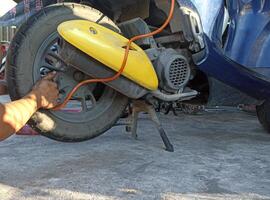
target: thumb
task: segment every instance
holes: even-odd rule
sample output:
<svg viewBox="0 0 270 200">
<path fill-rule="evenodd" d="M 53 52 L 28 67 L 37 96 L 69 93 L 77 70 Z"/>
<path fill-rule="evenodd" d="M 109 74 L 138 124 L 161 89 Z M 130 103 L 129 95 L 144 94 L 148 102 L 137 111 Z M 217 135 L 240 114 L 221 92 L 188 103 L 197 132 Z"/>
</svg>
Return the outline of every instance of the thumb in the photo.
<svg viewBox="0 0 270 200">
<path fill-rule="evenodd" d="M 43 80 L 48 80 L 53 81 L 57 74 L 56 72 L 53 72 L 49 73 L 45 78 L 44 76 Z"/>
</svg>

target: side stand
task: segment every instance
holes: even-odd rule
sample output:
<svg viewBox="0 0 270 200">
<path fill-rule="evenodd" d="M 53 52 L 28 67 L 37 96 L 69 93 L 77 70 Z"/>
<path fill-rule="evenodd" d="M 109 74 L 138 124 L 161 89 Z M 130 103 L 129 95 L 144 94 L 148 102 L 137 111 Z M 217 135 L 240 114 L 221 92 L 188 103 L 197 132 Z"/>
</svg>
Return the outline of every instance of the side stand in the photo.
<svg viewBox="0 0 270 200">
<path fill-rule="evenodd" d="M 149 104 L 148 105 L 145 101 L 141 101 L 139 100 L 137 101 L 133 101 L 132 104 L 132 109 L 131 107 L 132 112 L 130 115 L 128 119 L 129 123 L 128 124 L 126 127 L 126 131 L 132 133 L 132 137 L 135 139 L 137 139 L 138 135 L 137 134 L 137 127 L 138 117 L 139 113 L 144 112 L 149 114 L 150 115 L 150 119 L 154 122 L 159 132 L 163 142 L 165 146 L 165 150 L 169 152 L 174 152 L 174 150 L 173 146 L 169 140 L 169 139 L 159 120 L 155 110 L 153 106 Z"/>
</svg>

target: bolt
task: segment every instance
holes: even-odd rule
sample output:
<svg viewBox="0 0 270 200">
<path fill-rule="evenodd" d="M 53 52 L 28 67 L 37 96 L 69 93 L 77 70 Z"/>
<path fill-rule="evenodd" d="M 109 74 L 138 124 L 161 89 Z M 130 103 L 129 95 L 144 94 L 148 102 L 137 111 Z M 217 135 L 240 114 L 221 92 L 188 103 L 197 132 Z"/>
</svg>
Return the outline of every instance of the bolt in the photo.
<svg viewBox="0 0 270 200">
<path fill-rule="evenodd" d="M 92 34 L 97 34 L 97 30 L 95 28 L 91 27 L 89 29 Z"/>
<path fill-rule="evenodd" d="M 75 79 L 78 83 L 79 82 L 83 81 L 85 77 L 84 73 L 83 73 L 80 71 L 75 71 L 73 75 L 74 81 Z"/>
</svg>

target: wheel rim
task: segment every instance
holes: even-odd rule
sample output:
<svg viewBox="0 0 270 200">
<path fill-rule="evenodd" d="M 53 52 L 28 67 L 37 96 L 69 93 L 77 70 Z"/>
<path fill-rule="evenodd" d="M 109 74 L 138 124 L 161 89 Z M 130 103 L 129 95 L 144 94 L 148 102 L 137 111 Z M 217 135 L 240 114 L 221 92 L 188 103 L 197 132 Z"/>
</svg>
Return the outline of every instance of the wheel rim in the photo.
<svg viewBox="0 0 270 200">
<path fill-rule="evenodd" d="M 91 84 L 93 85 L 84 86 L 80 89 L 78 91 L 68 103 L 66 108 L 60 111 L 49 111 L 50 114 L 62 120 L 73 123 L 78 123 L 87 122 L 92 119 L 97 118 L 105 112 L 112 105 L 113 101 L 116 96 L 116 92 L 110 88 L 102 84 Z M 57 64 L 57 60 L 52 57 L 51 54 L 58 54 L 59 46 L 59 36 L 56 31 L 46 38 L 38 50 L 35 57 L 33 71 L 32 73 L 34 82 L 38 81 L 41 77 L 45 75 L 49 72 L 48 68 L 59 67 Z M 77 77 L 76 73 L 81 73 L 70 67 L 67 67 L 65 73 L 61 72 L 58 73 L 58 79 L 61 101 L 62 102 L 65 97 L 68 93 L 76 84 L 80 82 Z M 90 79 L 85 74 L 83 79 Z"/>
</svg>

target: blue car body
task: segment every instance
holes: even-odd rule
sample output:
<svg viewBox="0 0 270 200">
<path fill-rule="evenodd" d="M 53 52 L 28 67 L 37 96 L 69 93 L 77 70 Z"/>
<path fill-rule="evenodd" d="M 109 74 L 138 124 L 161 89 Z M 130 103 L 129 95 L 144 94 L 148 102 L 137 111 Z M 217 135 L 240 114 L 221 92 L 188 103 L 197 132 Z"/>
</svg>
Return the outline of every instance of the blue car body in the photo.
<svg viewBox="0 0 270 200">
<path fill-rule="evenodd" d="M 202 25 L 205 33 L 206 53 L 204 60 L 197 61 L 197 65 L 202 71 L 226 84 L 238 89 L 246 94 L 259 100 L 270 99 L 270 60 L 268 54 L 270 47 L 270 16 L 270 1 L 256 0 L 227 0 L 226 4 L 228 9 L 230 20 L 227 35 L 225 42 L 222 41 L 222 30 L 224 19 L 224 0 L 192 0 L 194 7 L 196 7 L 202 21 Z"/>
</svg>

